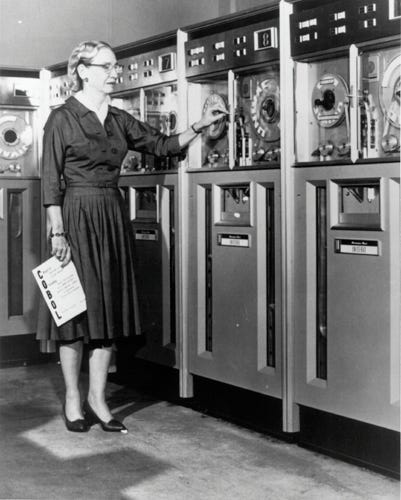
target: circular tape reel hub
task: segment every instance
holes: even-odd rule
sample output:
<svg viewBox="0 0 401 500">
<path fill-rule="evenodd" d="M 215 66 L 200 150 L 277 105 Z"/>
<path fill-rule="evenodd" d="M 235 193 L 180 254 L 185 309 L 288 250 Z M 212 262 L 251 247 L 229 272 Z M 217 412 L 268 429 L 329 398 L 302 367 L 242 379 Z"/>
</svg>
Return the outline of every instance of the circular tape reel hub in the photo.
<svg viewBox="0 0 401 500">
<path fill-rule="evenodd" d="M 319 126 L 325 128 L 337 127 L 344 119 L 346 106 L 348 101 L 348 87 L 346 82 L 339 74 L 325 73 L 318 81 L 315 85 L 312 92 L 312 109 Z"/>
<path fill-rule="evenodd" d="M 0 117 L 0 157 L 6 159 L 16 159 L 26 154 L 30 147 L 33 141 L 33 134 L 32 127 L 28 124 L 21 117 L 10 114 L 6 114 Z"/>
</svg>

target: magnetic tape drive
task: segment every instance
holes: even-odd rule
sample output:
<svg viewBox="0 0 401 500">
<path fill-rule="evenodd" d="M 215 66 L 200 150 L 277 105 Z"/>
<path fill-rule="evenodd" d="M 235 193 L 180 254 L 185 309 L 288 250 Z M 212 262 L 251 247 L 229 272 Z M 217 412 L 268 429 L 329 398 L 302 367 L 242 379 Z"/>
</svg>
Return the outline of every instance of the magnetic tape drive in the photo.
<svg viewBox="0 0 401 500">
<path fill-rule="evenodd" d="M 236 132 L 236 158 L 239 166 L 245 166 L 265 162 L 278 162 L 280 158 L 280 93 L 278 81 L 278 69 L 273 68 L 262 73 L 237 75 L 237 107 L 235 120 Z"/>
<path fill-rule="evenodd" d="M 347 141 L 334 142 L 331 138 L 325 141 L 320 140 L 318 149 L 312 153 L 312 156 L 317 156 L 325 158 L 332 156 L 335 149 L 339 156 L 348 156 L 350 151 L 349 132 L 350 132 L 349 111 L 349 91 L 348 86 L 345 80 L 341 75 L 334 73 L 324 73 L 315 84 L 312 93 L 312 109 L 314 117 L 320 129 L 330 129 L 335 128 L 342 124 L 345 120 L 346 133 Z"/>
<path fill-rule="evenodd" d="M 31 152 L 34 138 L 33 135 L 33 128 L 29 123 L 25 114 L 30 112 L 13 111 L 4 111 L 0 116 L 0 159 L 5 160 L 0 163 L 0 172 L 4 173 L 8 172 L 20 175 L 22 171 L 25 157 Z"/>
<path fill-rule="evenodd" d="M 212 167 L 223 166 L 228 166 L 228 139 L 227 134 L 228 124 L 226 116 L 224 116 L 209 126 L 203 133 L 204 155 L 203 164 Z M 207 109 L 217 104 L 227 109 L 227 98 L 217 91 L 212 90 L 206 98 L 203 105 L 203 113 L 205 113 Z"/>
</svg>

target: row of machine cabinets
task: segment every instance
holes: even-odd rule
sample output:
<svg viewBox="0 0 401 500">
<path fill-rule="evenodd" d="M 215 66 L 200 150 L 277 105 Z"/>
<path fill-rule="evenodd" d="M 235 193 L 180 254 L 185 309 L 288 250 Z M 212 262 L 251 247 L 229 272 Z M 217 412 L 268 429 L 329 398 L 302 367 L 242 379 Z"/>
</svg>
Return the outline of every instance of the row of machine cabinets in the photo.
<svg viewBox="0 0 401 500">
<path fill-rule="evenodd" d="M 145 345 L 136 353 L 138 357 L 179 370 L 181 397 L 192 396 L 194 375 L 248 390 L 282 402 L 282 431 L 299 431 L 299 407 L 311 408 L 395 433 L 399 427 L 400 181 L 400 75 L 399 32 L 400 4 L 397 0 L 309 1 L 300 0 L 241 13 L 115 49 L 121 72 L 110 102 L 169 135 L 196 121 L 205 108 L 220 100 L 230 111 L 229 116 L 208 129 L 190 146 L 185 159 L 157 158 L 130 150 L 122 165 L 120 186 L 131 217 L 137 256 L 137 280 Z M 37 295 L 30 271 L 43 256 L 44 226 L 40 208 L 40 128 L 50 109 L 58 106 L 71 95 L 64 63 L 28 77 L 3 71 L 0 116 L 0 192 L 1 274 L 0 333 L 4 336 L 34 333 Z"/>
</svg>

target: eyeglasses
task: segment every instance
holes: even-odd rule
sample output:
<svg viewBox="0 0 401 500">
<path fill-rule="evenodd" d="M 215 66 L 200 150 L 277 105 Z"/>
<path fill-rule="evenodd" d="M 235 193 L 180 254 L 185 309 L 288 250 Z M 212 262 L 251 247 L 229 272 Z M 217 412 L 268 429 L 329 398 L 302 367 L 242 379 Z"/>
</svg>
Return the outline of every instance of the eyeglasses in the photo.
<svg viewBox="0 0 401 500">
<path fill-rule="evenodd" d="M 123 70 L 122 66 L 118 64 L 106 63 L 102 64 L 90 63 L 84 63 L 86 67 L 87 66 L 92 66 L 99 67 L 103 68 L 109 75 L 114 69 L 117 74 L 121 74 Z"/>
</svg>

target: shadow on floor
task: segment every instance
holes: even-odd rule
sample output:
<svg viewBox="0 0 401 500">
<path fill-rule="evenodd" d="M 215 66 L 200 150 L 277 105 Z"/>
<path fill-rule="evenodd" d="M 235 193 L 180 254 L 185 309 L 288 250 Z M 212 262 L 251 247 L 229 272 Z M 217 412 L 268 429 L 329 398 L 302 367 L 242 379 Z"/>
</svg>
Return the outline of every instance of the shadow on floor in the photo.
<svg viewBox="0 0 401 500">
<path fill-rule="evenodd" d="M 164 472 L 171 466 L 168 462 L 154 458 L 154 454 L 147 454 L 135 448 L 135 434 L 140 430 L 135 422 L 135 414 L 145 408 L 157 404 L 156 400 L 126 388 L 110 385 L 108 400 L 115 416 L 125 422 L 130 431 L 128 435 L 103 432 L 99 426 L 94 426 L 87 434 L 71 433 L 66 430 L 61 414 L 61 408 L 64 397 L 64 388 L 58 367 L 51 369 L 46 378 L 49 367 L 13 368 L 15 376 L 6 381 L 2 380 L 0 400 L 0 420 L 1 438 L 0 471 L 0 499 L 107 499 L 122 498 L 119 492 L 132 487 Z M 86 387 L 86 378 L 83 374 L 82 388 Z M 23 377 L 29 371 L 29 379 Z"/>
</svg>

